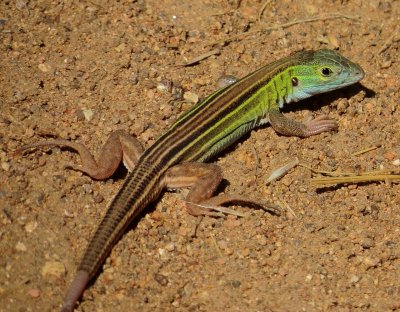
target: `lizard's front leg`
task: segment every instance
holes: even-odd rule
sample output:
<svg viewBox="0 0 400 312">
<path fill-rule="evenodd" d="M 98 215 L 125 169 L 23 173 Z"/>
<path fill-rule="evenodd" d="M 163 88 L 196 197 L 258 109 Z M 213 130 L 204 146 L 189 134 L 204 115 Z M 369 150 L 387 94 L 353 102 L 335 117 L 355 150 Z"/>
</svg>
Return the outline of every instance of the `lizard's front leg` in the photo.
<svg viewBox="0 0 400 312">
<path fill-rule="evenodd" d="M 321 133 L 327 131 L 336 130 L 338 126 L 337 125 L 336 121 L 329 119 L 326 115 L 319 116 L 315 119 L 309 118 L 304 122 L 299 122 L 288 118 L 283 115 L 278 109 L 270 111 L 268 115 L 269 121 L 274 130 L 279 133 L 285 135 L 290 136 L 307 137 Z"/>
<path fill-rule="evenodd" d="M 72 149 L 79 153 L 83 165 L 76 165 L 70 164 L 65 167 L 71 168 L 85 173 L 94 179 L 101 180 L 108 178 L 115 172 L 122 160 L 127 170 L 131 172 L 144 150 L 140 142 L 123 130 L 118 130 L 112 133 L 100 151 L 97 162 L 88 149 L 82 144 L 62 139 L 55 139 L 26 145 L 15 151 L 15 154 L 21 154 L 29 149 L 50 146 L 64 146 Z"/>
<path fill-rule="evenodd" d="M 191 187 L 186 199 L 186 207 L 189 213 L 196 216 L 204 215 L 220 217 L 228 214 L 243 216 L 244 215 L 225 207 L 220 207 L 223 205 L 236 203 L 242 205 L 252 206 L 271 211 L 276 214 L 280 214 L 280 209 L 275 205 L 268 204 L 249 199 L 245 197 L 237 195 L 229 195 L 225 194 L 213 196 L 216 190 L 223 178 L 221 169 L 218 165 L 202 163 L 183 163 L 170 168 L 165 174 L 163 182 L 165 187 L 172 188 Z"/>
</svg>

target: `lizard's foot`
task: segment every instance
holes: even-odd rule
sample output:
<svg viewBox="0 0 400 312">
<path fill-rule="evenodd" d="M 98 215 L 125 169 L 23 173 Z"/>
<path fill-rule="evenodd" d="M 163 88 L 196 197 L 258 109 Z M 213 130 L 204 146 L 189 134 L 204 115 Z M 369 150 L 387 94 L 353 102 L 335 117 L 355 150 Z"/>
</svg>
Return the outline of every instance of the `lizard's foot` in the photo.
<svg viewBox="0 0 400 312">
<path fill-rule="evenodd" d="M 308 117 L 306 121 L 302 123 L 304 124 L 306 128 L 304 134 L 304 136 L 310 136 L 318 134 L 327 131 L 337 130 L 338 129 L 338 125 L 336 121 L 332 119 L 329 119 L 327 115 L 322 115 L 315 118 L 312 118 L 312 116 Z"/>
<path fill-rule="evenodd" d="M 223 194 L 221 195 L 214 196 L 200 203 L 195 203 L 187 202 L 187 209 L 190 214 L 195 216 L 199 216 L 204 215 L 216 217 L 223 217 L 227 215 L 233 215 L 243 217 L 247 214 L 245 214 L 237 211 L 233 209 L 227 207 L 223 207 L 223 205 L 229 205 L 236 204 L 242 206 L 250 207 L 264 210 L 269 212 L 275 215 L 281 215 L 282 211 L 280 207 L 276 205 L 269 203 L 265 203 L 246 198 L 246 197 L 238 195 L 231 195 Z"/>
</svg>

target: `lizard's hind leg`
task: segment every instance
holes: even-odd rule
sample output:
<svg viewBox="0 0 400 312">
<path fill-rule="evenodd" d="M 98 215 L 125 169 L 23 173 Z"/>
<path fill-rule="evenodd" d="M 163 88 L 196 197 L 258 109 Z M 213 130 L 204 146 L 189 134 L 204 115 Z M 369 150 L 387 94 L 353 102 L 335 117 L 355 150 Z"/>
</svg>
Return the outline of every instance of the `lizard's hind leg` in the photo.
<svg viewBox="0 0 400 312">
<path fill-rule="evenodd" d="M 171 167 L 166 173 L 164 179 L 165 186 L 171 188 L 191 187 L 186 199 L 186 207 L 189 213 L 196 216 L 206 215 L 209 216 L 220 217 L 229 214 L 240 216 L 245 215 L 230 208 L 224 207 L 221 205 L 236 204 L 255 207 L 269 211 L 279 215 L 282 210 L 276 205 L 257 201 L 238 195 L 221 194 L 214 196 L 215 191 L 223 179 L 222 172 L 219 166 L 215 164 L 199 163 L 183 163 Z"/>
<path fill-rule="evenodd" d="M 80 156 L 83 165 L 68 164 L 66 167 L 83 172 L 96 180 L 102 180 L 110 177 L 116 170 L 121 162 L 121 160 L 128 171 L 132 171 L 136 164 L 144 149 L 140 142 L 134 137 L 122 130 L 118 130 L 112 133 L 100 151 L 97 162 L 88 149 L 82 144 L 62 139 L 55 139 L 26 145 L 16 150 L 14 154 L 22 154 L 28 150 L 31 149 L 49 146 L 63 146 L 68 147 L 76 151 Z"/>
</svg>

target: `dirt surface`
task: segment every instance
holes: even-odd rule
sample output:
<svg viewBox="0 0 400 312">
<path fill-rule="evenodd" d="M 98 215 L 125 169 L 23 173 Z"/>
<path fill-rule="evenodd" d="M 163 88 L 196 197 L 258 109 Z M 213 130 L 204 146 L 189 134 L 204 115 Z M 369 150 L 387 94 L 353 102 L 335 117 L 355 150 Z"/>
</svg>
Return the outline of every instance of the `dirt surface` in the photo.
<svg viewBox="0 0 400 312">
<path fill-rule="evenodd" d="M 386 181 L 317 188 L 309 184 L 314 175 L 309 169 L 298 166 L 280 180 L 266 186 L 266 181 L 271 171 L 298 157 L 301 162 L 318 170 L 360 173 L 367 171 L 400 167 L 399 49 L 400 1 L 306 1 L 100 1 L 0 1 L 1 68 L 0 157 L 0 311 L 58 311 L 84 250 L 126 175 L 123 169 L 107 181 L 95 181 L 78 172 L 64 169 L 64 163 L 80 163 L 77 154 L 65 149 L 49 148 L 33 152 L 23 157 L 13 157 L 12 152 L 23 145 L 55 136 L 80 142 L 97 152 L 113 130 L 124 129 L 135 135 L 148 147 L 191 103 L 177 101 L 181 89 L 189 100 L 205 96 L 217 88 L 217 79 L 224 74 L 242 76 L 269 62 L 303 49 L 334 48 L 364 68 L 367 77 L 360 84 L 288 106 L 286 115 L 301 120 L 309 109 L 314 115 L 325 114 L 338 121 L 340 130 L 304 139 L 278 135 L 268 126 L 256 130 L 214 161 L 223 167 L 226 180 L 219 191 L 273 201 L 288 210 L 282 217 L 244 207 L 233 207 L 249 215 L 243 218 L 194 218 L 184 211 L 184 192 L 166 193 L 138 220 L 114 248 L 102 271 L 85 293 L 76 311 L 400 311 L 400 185 Z M 216 48 L 220 52 L 188 67 L 175 67 Z M 304 21 L 290 26 L 261 31 L 269 26 L 282 25 L 299 20 Z M 357 156 L 352 153 L 374 147 L 379 147 Z M 303 20 L 324 15 L 322 20 L 309 22 Z M 346 14 L 335 19 L 327 13 Z M 228 38 L 224 45 L 214 43 Z"/>
</svg>

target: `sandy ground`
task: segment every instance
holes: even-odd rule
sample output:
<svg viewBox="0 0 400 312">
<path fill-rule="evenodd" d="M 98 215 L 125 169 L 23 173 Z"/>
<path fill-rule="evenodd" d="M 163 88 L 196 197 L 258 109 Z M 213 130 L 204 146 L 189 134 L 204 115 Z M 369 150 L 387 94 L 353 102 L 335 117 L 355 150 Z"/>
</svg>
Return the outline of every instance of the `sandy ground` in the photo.
<svg viewBox="0 0 400 312">
<path fill-rule="evenodd" d="M 189 100 L 205 96 L 217 88 L 217 79 L 224 74 L 242 76 L 269 62 L 303 49 L 334 48 L 363 67 L 367 75 L 361 84 L 288 106 L 286 115 L 301 120 L 310 109 L 314 115 L 326 114 L 338 121 L 340 130 L 304 139 L 280 136 L 267 126 L 256 130 L 214 161 L 223 167 L 226 180 L 219 191 L 270 200 L 288 209 L 282 217 L 244 207 L 234 207 L 248 216 L 243 218 L 194 218 L 184 211 L 184 192 L 166 193 L 135 223 L 113 250 L 102 271 L 83 295 L 78 311 L 400 311 L 400 185 L 388 181 L 318 187 L 309 184 L 315 174 L 305 167 L 296 167 L 280 180 L 266 186 L 266 181 L 271 171 L 298 157 L 301 162 L 318 170 L 358 173 L 389 168 L 400 169 L 399 46 L 400 1 L 310 1 L 221 1 L 30 1 L 0 1 L 1 69 L 0 160 L 0 311 L 57 311 L 85 248 L 127 172 L 122 169 L 107 181 L 95 181 L 78 172 L 64 169 L 66 163 L 79 163 L 79 157 L 67 149 L 49 148 L 14 158 L 12 152 L 20 146 L 52 137 L 59 137 L 84 143 L 93 151 L 98 151 L 113 130 L 124 129 L 135 135 L 148 147 L 191 104 L 177 101 L 182 90 Z M 217 48 L 219 52 L 189 67 L 174 67 Z M 352 154 L 371 147 L 378 147 L 360 155 Z M 303 21 L 316 16 L 325 18 L 312 22 Z M 345 14 L 336 18 L 329 14 Z M 271 30 L 267 27 L 284 25 Z"/>
</svg>

